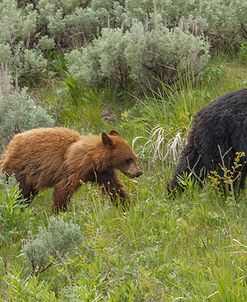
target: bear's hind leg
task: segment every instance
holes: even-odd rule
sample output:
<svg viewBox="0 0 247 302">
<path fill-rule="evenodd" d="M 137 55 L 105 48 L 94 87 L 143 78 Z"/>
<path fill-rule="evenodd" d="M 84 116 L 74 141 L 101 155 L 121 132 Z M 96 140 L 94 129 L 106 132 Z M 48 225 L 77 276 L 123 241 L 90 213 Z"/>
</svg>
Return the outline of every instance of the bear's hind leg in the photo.
<svg viewBox="0 0 247 302">
<path fill-rule="evenodd" d="M 24 179 L 18 180 L 18 179 L 16 176 L 18 183 L 19 181 L 19 185 L 21 192 L 22 197 L 25 199 L 28 204 L 30 204 L 34 198 L 38 193 L 38 191 L 35 187 L 30 184 L 27 183 Z"/>
<path fill-rule="evenodd" d="M 34 189 L 30 189 L 27 191 L 23 191 L 22 189 L 22 194 L 24 199 L 26 199 L 30 204 L 34 198 L 38 193 L 38 190 Z"/>
</svg>

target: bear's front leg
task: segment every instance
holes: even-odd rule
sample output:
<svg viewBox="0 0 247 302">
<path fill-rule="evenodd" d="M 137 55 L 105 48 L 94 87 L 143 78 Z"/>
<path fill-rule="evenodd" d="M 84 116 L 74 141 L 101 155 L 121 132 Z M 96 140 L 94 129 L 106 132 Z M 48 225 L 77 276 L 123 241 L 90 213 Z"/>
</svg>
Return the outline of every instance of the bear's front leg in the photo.
<svg viewBox="0 0 247 302">
<path fill-rule="evenodd" d="M 102 188 L 103 192 L 109 194 L 110 197 L 113 202 L 117 205 L 119 205 L 117 204 L 119 198 L 121 204 L 124 208 L 128 207 L 128 203 L 129 195 L 124 189 L 123 185 L 117 177 L 115 171 L 111 170 L 112 171 L 107 171 L 101 172 L 96 174 L 96 183 Z"/>
</svg>

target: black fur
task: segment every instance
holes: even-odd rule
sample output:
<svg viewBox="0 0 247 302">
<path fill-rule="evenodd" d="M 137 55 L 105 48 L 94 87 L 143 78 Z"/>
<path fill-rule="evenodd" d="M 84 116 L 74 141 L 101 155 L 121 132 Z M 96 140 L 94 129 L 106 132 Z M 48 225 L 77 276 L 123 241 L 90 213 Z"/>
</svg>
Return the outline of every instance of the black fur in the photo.
<svg viewBox="0 0 247 302">
<path fill-rule="evenodd" d="M 178 183 L 178 176 L 185 172 L 190 173 L 194 179 L 202 183 L 209 171 L 216 170 L 219 174 L 223 171 L 219 166 L 222 162 L 222 157 L 224 154 L 224 163 L 227 168 L 231 168 L 237 152 L 245 152 L 246 156 L 241 157 L 241 175 L 239 185 L 240 188 L 244 188 L 245 179 L 247 175 L 246 163 L 247 149 L 247 88 L 231 92 L 215 100 L 207 106 L 202 109 L 196 116 L 188 135 L 187 142 L 181 154 L 180 158 L 169 186 L 170 191 L 180 189 Z"/>
</svg>

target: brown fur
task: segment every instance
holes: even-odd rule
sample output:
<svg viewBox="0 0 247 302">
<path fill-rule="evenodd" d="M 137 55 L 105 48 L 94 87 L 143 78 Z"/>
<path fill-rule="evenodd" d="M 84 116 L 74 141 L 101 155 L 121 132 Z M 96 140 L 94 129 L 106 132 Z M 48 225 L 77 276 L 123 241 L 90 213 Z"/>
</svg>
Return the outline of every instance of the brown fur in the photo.
<svg viewBox="0 0 247 302">
<path fill-rule="evenodd" d="M 1 158 L 0 165 L 0 170 L 8 175 L 15 174 L 17 180 L 20 184 L 23 196 L 30 200 L 37 194 L 40 189 L 47 187 L 54 187 L 54 203 L 53 207 L 54 211 L 65 210 L 72 194 L 79 188 L 80 184 L 90 181 L 96 183 L 115 200 L 119 197 L 123 202 L 128 196 L 124 189 L 122 184 L 117 177 L 115 169 L 119 169 L 129 177 L 139 177 L 142 173 L 136 162 L 136 157 L 126 141 L 123 140 L 116 131 L 112 130 L 108 136 L 104 131 L 101 135 L 96 136 L 81 136 L 78 132 L 64 128 L 41 128 L 27 131 L 23 133 L 15 135 L 8 145 Z"/>
</svg>

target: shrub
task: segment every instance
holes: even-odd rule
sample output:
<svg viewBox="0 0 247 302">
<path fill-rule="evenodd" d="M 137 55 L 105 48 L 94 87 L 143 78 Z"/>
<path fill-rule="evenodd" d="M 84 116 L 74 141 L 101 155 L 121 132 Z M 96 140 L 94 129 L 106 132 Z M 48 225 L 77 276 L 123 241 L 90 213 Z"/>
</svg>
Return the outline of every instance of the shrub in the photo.
<svg viewBox="0 0 247 302">
<path fill-rule="evenodd" d="M 136 20 L 140 21 L 144 24 L 147 24 L 152 27 L 155 15 L 159 14 L 165 25 L 171 28 L 178 25 L 181 18 L 187 19 L 190 15 L 194 15 L 194 11 L 197 9 L 198 5 L 196 0 L 190 0 L 186 1 L 180 0 L 177 1 L 163 0 L 156 1 L 154 2 L 146 0 L 140 0 L 134 1 L 128 0 L 130 1 L 126 1 L 126 10 L 127 14 L 125 19 L 127 24 L 132 24 L 132 20 Z"/>
<path fill-rule="evenodd" d="M 246 40 L 246 34 L 247 30 L 246 26 L 247 22 L 247 5 L 246 1 L 242 1 L 238 0 L 233 2 L 229 1 L 213 0 L 215 1 L 206 1 L 206 0 L 202 2 L 201 16 L 206 20 L 207 27 L 206 25 L 205 34 L 209 39 L 212 45 L 217 46 L 222 49 L 223 46 L 225 49 L 229 48 L 231 49 L 238 48 L 242 42 Z"/>
<path fill-rule="evenodd" d="M 15 134 L 29 129 L 41 127 L 48 127 L 53 125 L 53 120 L 46 112 L 41 106 L 37 105 L 27 93 L 27 89 L 18 90 L 13 88 L 11 84 L 11 76 L 6 68 L 2 67 L 0 70 L 0 137 L 0 150 L 3 150 L 4 147 Z"/>
<path fill-rule="evenodd" d="M 39 0 L 37 7 L 39 14 L 39 23 L 40 27 L 46 28 L 49 35 L 55 37 L 56 45 L 63 48 L 70 48 L 76 45 L 82 45 L 83 43 L 91 41 L 96 36 L 98 36 L 102 28 L 110 24 L 116 26 L 117 13 L 115 13 L 115 3 L 124 2 L 122 1 L 115 1 L 111 0 L 107 1 L 80 1 L 76 0 L 70 1 L 57 0 L 52 2 L 48 0 Z"/>
<path fill-rule="evenodd" d="M 6 179 L 6 175 L 0 173 L 0 226 L 1 232 L 0 239 L 0 243 L 9 243 L 17 237 L 24 233 L 28 231 L 29 224 L 31 215 L 31 209 L 29 208 L 25 209 L 26 205 L 22 199 L 20 193 L 19 186 L 14 176 L 9 177 L 7 182 Z"/>
<path fill-rule="evenodd" d="M 24 64 L 25 70 L 27 70 L 34 74 L 40 74 L 44 72 L 45 72 L 47 65 L 47 60 L 43 57 L 42 53 L 37 50 L 31 49 L 25 49 L 24 54 Z"/>
<path fill-rule="evenodd" d="M 83 80 L 90 84 L 95 83 L 97 83 L 102 80 L 99 72 L 100 68 L 98 60 L 99 60 L 97 50 L 92 46 L 90 45 L 86 48 L 82 49 L 82 53 L 78 50 L 73 50 L 68 54 L 64 57 L 67 59 L 67 66 L 70 73 L 77 81 Z"/>
<path fill-rule="evenodd" d="M 40 49 L 44 51 L 54 49 L 55 47 L 55 42 L 53 38 L 49 38 L 46 34 L 45 36 L 41 37 L 38 42 L 38 46 Z"/>
<path fill-rule="evenodd" d="M 67 223 L 60 217 L 50 217 L 48 226 L 44 228 L 40 228 L 38 233 L 36 236 L 32 236 L 28 242 L 24 245 L 23 249 L 24 257 L 29 261 L 31 268 L 31 272 L 34 274 L 40 273 L 45 270 L 51 265 L 53 261 L 60 261 L 70 252 L 77 246 L 81 243 L 82 239 L 82 235 L 79 226 L 75 224 L 71 223 Z"/>
<path fill-rule="evenodd" d="M 99 70 L 100 78 L 104 77 L 106 72 L 112 74 L 105 76 L 115 81 L 115 77 L 123 77 L 123 88 L 130 75 L 125 69 L 126 63 L 121 56 L 121 44 L 125 42 L 130 32 L 134 30 L 135 24 L 141 23 L 145 33 L 145 39 L 152 40 L 151 35 L 155 41 L 154 48 L 150 50 L 163 51 L 161 43 L 157 50 L 157 25 L 161 26 L 162 32 L 160 39 L 160 44 L 166 28 L 175 33 L 179 31 L 186 35 L 191 34 L 209 41 L 211 45 L 225 50 L 229 48 L 236 50 L 246 39 L 247 25 L 247 6 L 246 1 L 228 1 L 216 0 L 212 1 L 204 0 L 175 1 L 165 0 L 154 1 L 140 0 L 116 1 L 112 0 L 102 1 L 57 0 L 53 1 L 45 0 L 30 1 L 4 0 L 0 2 L 0 59 L 11 64 L 12 70 L 24 83 L 30 85 L 42 77 L 44 73 L 54 60 L 50 50 L 62 53 L 67 52 L 84 45 L 83 60 L 95 55 L 95 44 L 97 48 L 103 47 L 105 52 L 113 50 L 114 56 L 103 56 L 99 59 L 105 61 L 108 68 L 117 62 L 114 75 L 110 70 Z M 121 34 L 121 39 L 114 49 L 107 42 L 113 41 Z M 181 43 L 180 38 L 185 39 L 181 33 L 176 36 Z M 153 60 L 153 56 L 148 51 L 149 62 Z M 93 68 L 90 64 L 84 64 L 89 69 Z M 155 64 L 164 64 L 162 59 L 160 63 L 155 60 Z M 107 28 L 113 32 L 107 32 L 102 28 Z M 90 44 L 94 39 L 94 42 L 90 49 Z M 202 41 L 198 44 L 208 44 Z M 53 74 L 45 72 L 46 76 Z M 164 67 L 157 66 L 156 70 Z M 98 37 L 100 42 L 95 42 Z M 190 42 L 194 43 L 191 37 Z M 190 47 L 188 51 L 193 51 Z M 111 39 L 107 36 L 112 35 Z"/>
<path fill-rule="evenodd" d="M 222 65 L 217 65 L 219 66 L 213 65 L 215 66 L 207 66 L 203 72 L 201 76 L 201 77 L 200 81 L 203 82 L 207 83 L 216 81 L 216 80 L 221 78 L 224 74 L 226 72 L 224 66 Z"/>
<path fill-rule="evenodd" d="M 10 46 L 12 46 L 20 41 L 23 41 L 25 45 L 29 45 L 31 35 L 36 32 L 37 12 L 33 9 L 32 5 L 28 5 L 22 9 L 18 9 L 16 0 L 3 0 L 0 4 L 0 43 L 9 43 Z"/>
<path fill-rule="evenodd" d="M 12 58 L 11 59 L 12 52 L 11 54 L 11 49 L 9 45 L 5 43 L 0 43 L 0 60 L 1 64 L 5 65 L 6 64 L 10 63 Z"/>
<path fill-rule="evenodd" d="M 37 31 L 37 11 L 32 8 L 34 7 L 30 4 L 22 8 L 18 8 L 17 1 L 13 0 L 3 0 L 0 4 L 0 44 L 4 46 L 5 50 L 0 53 L 0 59 L 4 58 L 3 62 L 8 62 L 11 66 L 15 74 L 16 72 L 19 77 L 28 72 L 32 73 L 37 72 L 37 68 L 33 69 L 34 65 L 34 59 L 32 59 L 32 64 L 30 65 L 28 60 L 30 56 L 27 56 L 26 51 L 27 53 L 28 49 L 33 47 L 35 39 L 34 37 Z M 42 57 L 43 63 L 47 64 L 46 60 Z M 1 53 L 5 53 L 5 59 L 1 54 Z M 37 51 L 33 48 L 32 52 L 34 53 Z M 36 63 L 41 63 L 36 60 L 35 64 Z M 38 75 L 41 75 L 39 69 Z M 41 53 L 39 56 L 43 56 Z"/>
<path fill-rule="evenodd" d="M 169 28 L 173 28 L 178 27 L 184 31 L 192 33 L 195 35 L 204 36 L 215 46 L 233 47 L 237 47 L 246 39 L 247 9 L 247 5 L 245 1 L 225 1 L 217 0 L 211 1 L 205 0 L 201 1 L 195 0 L 184 1 L 180 0 L 171 2 L 170 0 L 161 0 L 153 2 L 149 1 L 138 0 L 136 1 L 126 1 L 126 6 L 125 23 L 131 26 L 133 23 L 133 19 L 141 22 L 150 28 L 154 28 L 155 22 L 159 14 L 161 22 Z"/>
<path fill-rule="evenodd" d="M 131 78 L 146 86 L 155 87 L 157 80 L 165 83 L 169 85 L 184 78 L 192 78 L 200 73 L 208 62 L 209 56 L 209 45 L 203 40 L 190 34 L 186 34 L 178 28 L 170 30 L 163 26 L 161 26 L 153 30 L 145 32 L 143 25 L 139 23 L 132 27 L 130 38 L 130 42 L 126 50 L 126 58 L 131 71 L 130 72 Z"/>
<path fill-rule="evenodd" d="M 122 29 L 103 29 L 101 38 L 94 40 L 92 44 L 80 50 L 75 50 L 67 55 L 68 65 L 69 72 L 78 80 L 82 80 L 92 84 L 103 84 L 105 80 L 109 80 L 122 88 L 126 89 L 130 83 L 130 79 L 136 82 L 142 86 L 154 88 L 155 83 L 162 81 L 170 85 L 182 77 L 191 77 L 199 74 L 208 61 L 209 55 L 209 46 L 205 41 L 190 34 L 187 34 L 178 29 L 170 30 L 163 26 L 160 26 L 150 31 L 146 31 L 142 23 L 138 23 L 132 26 L 131 30 L 124 33 Z"/>
<path fill-rule="evenodd" d="M 106 80 L 111 80 L 115 83 L 123 88 L 126 88 L 128 84 L 128 71 L 124 53 L 127 46 L 127 37 L 120 28 L 116 29 L 104 29 L 102 32 L 102 37 L 94 40 L 92 44 L 84 48 L 80 51 L 76 49 L 67 55 L 68 65 L 68 69 L 75 79 L 85 81 L 90 84 L 102 84 Z"/>
</svg>

